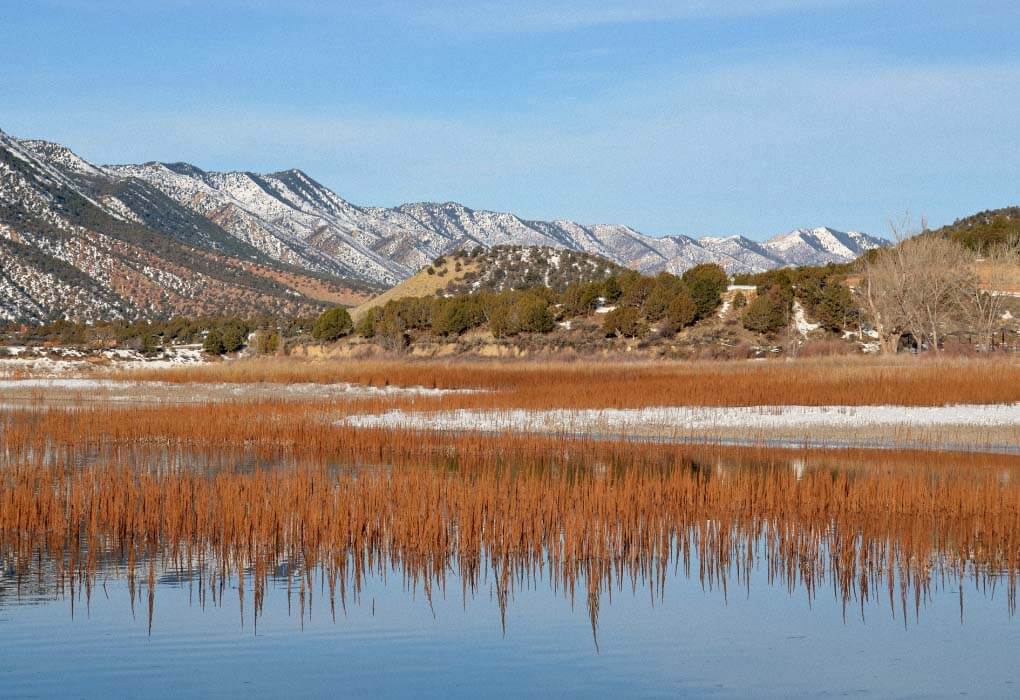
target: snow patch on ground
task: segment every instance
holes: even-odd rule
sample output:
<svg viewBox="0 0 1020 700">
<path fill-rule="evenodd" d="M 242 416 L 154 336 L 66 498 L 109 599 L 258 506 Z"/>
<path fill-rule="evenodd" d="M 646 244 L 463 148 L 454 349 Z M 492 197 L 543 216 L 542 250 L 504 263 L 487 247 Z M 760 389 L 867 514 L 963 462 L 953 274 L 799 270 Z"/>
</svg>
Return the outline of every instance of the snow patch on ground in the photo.
<svg viewBox="0 0 1020 700">
<path fill-rule="evenodd" d="M 153 355 L 146 355 L 134 350 L 121 348 L 98 351 L 86 351 L 71 347 L 48 347 L 0 346 L 0 377 L 25 375 L 38 376 L 61 376 L 92 371 L 98 368 L 126 370 L 139 369 L 161 369 L 198 364 L 208 361 L 199 345 L 171 346 Z"/>
<path fill-rule="evenodd" d="M 800 334 L 805 336 L 821 327 L 819 323 L 812 323 L 807 320 L 804 309 L 800 302 L 795 300 L 793 306 L 795 326 Z"/>
<path fill-rule="evenodd" d="M 898 426 L 924 427 L 945 426 L 1020 426 L 1020 404 L 1001 405 L 962 405 L 930 407 L 876 406 L 655 407 L 638 409 L 564 409 L 533 411 L 525 410 L 461 410 L 431 413 L 418 413 L 395 410 L 380 414 L 352 416 L 346 419 L 348 424 L 360 427 L 396 427 L 437 430 L 527 431 L 585 433 L 594 431 L 624 433 L 637 428 L 678 429 L 744 428 L 753 429 L 829 427 Z"/>
</svg>

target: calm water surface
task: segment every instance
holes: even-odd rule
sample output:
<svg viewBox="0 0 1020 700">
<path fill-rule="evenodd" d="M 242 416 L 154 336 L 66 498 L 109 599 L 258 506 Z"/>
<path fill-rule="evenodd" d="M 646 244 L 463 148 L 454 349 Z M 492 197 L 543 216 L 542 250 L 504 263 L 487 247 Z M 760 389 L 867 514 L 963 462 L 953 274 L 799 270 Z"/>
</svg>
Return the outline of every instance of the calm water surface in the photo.
<svg viewBox="0 0 1020 700">
<path fill-rule="evenodd" d="M 458 567 L 451 565 L 430 597 L 421 585 L 405 582 L 400 563 L 365 575 L 334 612 L 317 569 L 302 604 L 296 576 L 288 591 L 286 576 L 271 576 L 256 620 L 253 576 L 229 578 L 218 601 L 199 595 L 197 582 L 158 564 L 154 589 L 149 591 L 143 561 L 132 592 L 121 561 L 105 553 L 90 594 L 56 585 L 51 562 L 40 556 L 28 578 L 16 576 L 13 562 L 0 559 L 0 698 L 213 697 L 843 697 L 1020 697 L 1020 628 L 1005 593 L 1009 583 L 1005 575 L 981 580 L 934 577 L 915 611 L 913 598 L 890 601 L 886 590 L 872 591 L 863 605 L 855 592 L 847 607 L 827 577 L 813 595 L 781 576 L 770 581 L 765 560 L 756 560 L 747 584 L 731 576 L 726 587 L 702 584 L 696 551 L 688 573 L 673 561 L 660 590 L 639 577 L 599 588 L 595 619 L 582 577 L 573 596 L 552 585 L 544 570 L 517 576 L 504 607 L 494 575 L 482 574 L 476 589 L 463 593 Z M 225 455 L 222 463 L 205 453 L 169 453 L 156 463 L 138 453 L 138 460 L 156 470 L 177 469 L 185 462 L 203 472 L 281 468 L 278 463 L 249 455 Z M 102 450 L 77 455 L 71 463 L 84 469 L 110 455 Z M 116 454 L 123 461 L 135 461 L 127 449 Z M 803 464 L 793 459 L 789 468 L 800 474 Z"/>
<path fill-rule="evenodd" d="M 1004 598 L 966 584 L 962 622 L 958 587 L 934 588 L 916 618 L 910 605 L 907 622 L 879 599 L 850 610 L 844 622 L 842 603 L 828 590 L 809 602 L 803 591 L 770 586 L 763 571 L 754 574 L 750 589 L 708 590 L 681 572 L 670 575 L 661 600 L 639 587 L 602 591 L 595 637 L 584 593 L 574 602 L 541 579 L 517 588 L 507 606 L 504 631 L 494 586 L 485 581 L 476 593 L 463 598 L 456 574 L 448 575 L 446 593 L 437 590 L 431 599 L 403 584 L 399 572 L 368 577 L 359 598 L 332 617 L 324 591 L 314 590 L 302 614 L 294 591 L 289 602 L 285 582 L 271 583 L 255 629 L 251 582 L 246 586 L 243 616 L 235 579 L 219 605 L 198 603 L 194 586 L 171 580 L 156 584 L 151 634 L 144 589 L 133 611 L 126 581 L 113 577 L 89 599 L 64 597 L 54 599 L 25 588 L 19 594 L 8 576 L 0 601 L 0 697 L 226 697 L 242 695 L 284 697 L 397 697 L 556 696 L 560 697 L 671 696 L 744 697 L 750 696 L 1015 697 L 1020 693 L 1020 669 L 1016 663 L 1020 626 L 1010 615 Z"/>
</svg>

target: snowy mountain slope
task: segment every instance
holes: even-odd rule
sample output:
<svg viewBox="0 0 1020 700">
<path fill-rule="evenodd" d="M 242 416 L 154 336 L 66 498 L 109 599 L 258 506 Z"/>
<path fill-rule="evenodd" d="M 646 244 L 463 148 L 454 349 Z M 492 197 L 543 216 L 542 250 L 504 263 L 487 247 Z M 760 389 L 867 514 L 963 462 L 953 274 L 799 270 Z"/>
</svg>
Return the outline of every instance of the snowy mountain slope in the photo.
<svg viewBox="0 0 1020 700">
<path fill-rule="evenodd" d="M 472 209 L 458 203 L 415 202 L 391 208 L 357 206 L 297 169 L 268 173 L 206 171 L 186 163 L 149 163 L 103 166 L 92 164 L 62 145 L 44 141 L 15 139 L 0 131 L 0 237 L 28 248 L 4 248 L 6 281 L 0 280 L 0 304 L 29 310 L 44 288 L 27 284 L 28 268 L 66 280 L 72 273 L 57 262 L 77 269 L 96 282 L 79 306 L 94 306 L 98 313 L 131 315 L 188 306 L 211 279 L 224 290 L 238 284 L 276 299 L 296 300 L 294 286 L 306 291 L 325 284 L 334 298 L 341 283 L 363 288 L 394 285 L 442 254 L 464 249 L 523 246 L 565 249 L 596 255 L 643 272 L 681 272 L 699 263 L 718 263 L 731 272 L 755 272 L 779 266 L 851 261 L 868 249 L 888 242 L 856 232 L 845 233 L 826 228 L 798 229 L 760 244 L 740 236 L 694 238 L 682 235 L 654 237 L 623 225 L 529 220 L 511 213 Z M 37 254 L 34 263 L 25 262 L 29 248 Z M 252 298 L 238 293 L 236 302 L 247 304 Z M 40 308 L 53 309 L 55 302 L 45 302 Z M 54 262 L 42 264 L 39 254 Z"/>
<path fill-rule="evenodd" d="M 773 254 L 763 245 L 741 236 L 730 236 L 728 237 L 703 237 L 697 242 L 705 249 L 719 256 L 724 256 L 733 262 L 729 266 L 722 264 L 728 271 L 741 271 L 760 272 L 787 264 L 785 260 Z"/>
<path fill-rule="evenodd" d="M 877 238 L 858 232 L 841 232 L 829 228 L 821 227 L 812 229 L 796 229 L 787 234 L 775 237 L 764 243 L 762 247 L 774 257 L 788 265 L 822 265 L 832 262 L 845 262 L 855 259 L 867 250 L 889 244 L 886 240 Z"/>
<path fill-rule="evenodd" d="M 0 132 L 0 320 L 127 318 L 189 314 L 241 313 L 252 315 L 274 311 L 285 313 L 313 313 L 323 305 L 292 287 L 314 288 L 324 282 L 283 266 L 274 266 L 271 260 L 140 180 L 118 180 L 59 146 L 42 142 L 21 142 Z"/>
<path fill-rule="evenodd" d="M 369 245 L 377 240 L 378 236 L 358 237 L 356 230 L 362 217 L 360 210 L 296 170 L 263 175 L 244 172 L 217 173 L 205 171 L 184 163 L 167 164 L 151 162 L 146 164 L 106 166 L 106 170 L 122 178 L 134 178 L 149 183 L 170 198 L 208 218 L 230 234 L 276 260 L 312 270 L 371 282 L 394 283 L 410 271 L 370 249 Z"/>
<path fill-rule="evenodd" d="M 801 229 L 760 244 L 740 236 L 695 239 L 687 236 L 652 237 L 624 225 L 604 224 L 585 225 L 565 220 L 541 221 L 524 219 L 512 213 L 472 209 L 455 202 L 414 202 L 391 208 L 354 206 L 297 169 L 264 175 L 240 172 L 214 173 L 186 164 L 147 163 L 142 165 L 106 166 L 106 170 L 122 176 L 144 179 L 181 203 L 214 220 L 219 226 L 278 260 L 349 275 L 356 274 L 387 284 L 410 275 L 436 256 L 459 249 L 508 245 L 565 248 L 602 256 L 614 262 L 646 272 L 680 272 L 696 264 L 717 262 L 731 272 L 755 272 L 786 265 L 846 262 L 884 241 L 857 233 L 844 233 L 828 229 Z"/>
<path fill-rule="evenodd" d="M 645 272 L 681 272 L 696 264 L 716 262 L 731 272 L 755 272 L 790 264 L 819 264 L 850 261 L 871 247 L 884 244 L 880 239 L 825 229 L 825 236 L 804 229 L 760 244 L 740 236 L 695 239 L 687 236 L 652 237 L 624 225 L 604 224 L 585 225 L 565 220 L 541 221 L 524 219 L 511 213 L 472 209 L 455 202 L 416 202 L 390 208 L 354 206 L 298 170 L 262 175 L 247 173 L 208 173 L 189 165 L 149 163 L 141 166 L 106 166 L 110 171 L 147 180 L 169 195 L 209 217 L 235 235 L 277 259 L 318 269 L 328 268 L 322 257 L 340 263 L 339 273 L 346 274 L 359 265 L 365 276 L 385 283 L 408 276 L 439 255 L 459 249 L 508 245 L 558 247 L 594 254 Z"/>
</svg>

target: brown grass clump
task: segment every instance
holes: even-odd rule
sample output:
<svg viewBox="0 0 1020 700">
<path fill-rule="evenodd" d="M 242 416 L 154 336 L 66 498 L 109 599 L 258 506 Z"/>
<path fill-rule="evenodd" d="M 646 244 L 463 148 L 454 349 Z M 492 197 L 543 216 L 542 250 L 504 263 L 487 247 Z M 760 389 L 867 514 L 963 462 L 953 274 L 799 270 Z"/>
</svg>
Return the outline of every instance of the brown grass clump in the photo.
<svg viewBox="0 0 1020 700">
<path fill-rule="evenodd" d="M 882 359 L 820 358 L 790 362 L 702 362 L 570 363 L 399 361 L 314 362 L 295 360 L 258 360 L 128 374 L 129 378 L 181 382 L 359 383 L 375 386 L 423 386 L 433 388 L 470 388 L 487 390 L 480 394 L 444 398 L 444 406 L 510 408 L 616 408 L 681 405 L 706 406 L 792 405 L 941 405 L 963 403 L 1010 403 L 1020 401 L 1020 361 L 1005 359 L 919 361 L 913 358 Z"/>
</svg>

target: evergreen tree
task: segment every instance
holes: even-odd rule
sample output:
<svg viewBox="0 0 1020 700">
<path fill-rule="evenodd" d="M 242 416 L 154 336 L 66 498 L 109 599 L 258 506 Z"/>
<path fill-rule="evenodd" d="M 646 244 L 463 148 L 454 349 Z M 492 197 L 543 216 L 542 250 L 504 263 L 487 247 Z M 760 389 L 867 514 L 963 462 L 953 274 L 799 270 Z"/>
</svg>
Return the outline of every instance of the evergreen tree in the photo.
<svg viewBox="0 0 1020 700">
<path fill-rule="evenodd" d="M 608 336 L 616 335 L 626 337 L 642 337 L 647 331 L 647 324 L 642 320 L 639 310 L 632 307 L 620 307 L 607 313 L 603 322 L 603 329 Z"/>
<path fill-rule="evenodd" d="M 245 345 L 247 333 L 245 328 L 238 323 L 230 323 L 222 330 L 222 343 L 226 353 L 235 352 L 241 349 Z"/>
<path fill-rule="evenodd" d="M 353 323 L 348 311 L 342 307 L 334 307 L 322 313 L 317 320 L 312 330 L 312 337 L 323 342 L 332 342 L 350 333 L 353 329 Z"/>
<path fill-rule="evenodd" d="M 749 330 L 764 333 L 773 333 L 786 326 L 789 322 L 791 299 L 787 290 L 778 285 L 773 285 L 766 293 L 757 295 L 753 301 L 748 305 L 743 318 L 743 326 Z"/>
<path fill-rule="evenodd" d="M 701 264 L 689 269 L 683 274 L 682 279 L 687 286 L 697 309 L 697 319 L 705 318 L 712 314 L 722 303 L 722 294 L 728 287 L 728 277 L 724 269 L 715 264 Z"/>
<path fill-rule="evenodd" d="M 653 322 L 658 321 L 667 316 L 669 306 L 679 294 L 690 298 L 690 294 L 684 283 L 677 277 L 671 274 L 663 272 L 656 276 L 652 282 L 651 288 L 641 307 L 642 312 L 647 319 Z"/>
<path fill-rule="evenodd" d="M 828 330 L 836 332 L 843 330 L 849 321 L 856 316 L 856 308 L 850 289 L 842 283 L 830 283 L 825 288 L 815 311 L 819 323 Z"/>
<path fill-rule="evenodd" d="M 696 320 L 697 314 L 697 307 L 690 293 L 685 286 L 681 286 L 667 308 L 666 315 L 668 323 L 674 332 L 692 324 Z"/>
<path fill-rule="evenodd" d="M 222 355 L 226 350 L 224 345 L 222 332 L 217 329 L 213 329 L 207 333 L 203 342 L 203 351 L 212 355 Z"/>
</svg>

